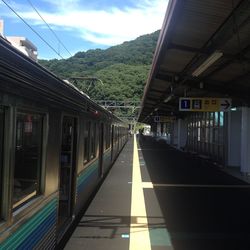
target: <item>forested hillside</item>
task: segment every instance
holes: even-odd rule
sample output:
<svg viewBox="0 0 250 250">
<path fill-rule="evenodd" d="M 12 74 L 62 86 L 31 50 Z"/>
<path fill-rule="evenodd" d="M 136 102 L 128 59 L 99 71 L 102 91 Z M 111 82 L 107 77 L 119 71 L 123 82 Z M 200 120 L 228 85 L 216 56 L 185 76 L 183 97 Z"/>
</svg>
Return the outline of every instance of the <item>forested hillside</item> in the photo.
<svg viewBox="0 0 250 250">
<path fill-rule="evenodd" d="M 111 47 L 105 50 L 98 49 L 85 52 L 79 52 L 69 59 L 63 60 L 40 60 L 39 63 L 63 79 L 68 79 L 72 77 L 98 77 L 103 83 L 103 85 L 99 83 L 91 86 L 89 81 L 77 81 L 77 87 L 85 92 L 94 100 L 124 100 L 128 99 L 139 100 L 141 99 L 146 81 L 152 61 L 153 55 L 159 34 L 159 30 L 151 34 L 142 36 L 132 41 L 126 42 L 120 45 Z"/>
</svg>

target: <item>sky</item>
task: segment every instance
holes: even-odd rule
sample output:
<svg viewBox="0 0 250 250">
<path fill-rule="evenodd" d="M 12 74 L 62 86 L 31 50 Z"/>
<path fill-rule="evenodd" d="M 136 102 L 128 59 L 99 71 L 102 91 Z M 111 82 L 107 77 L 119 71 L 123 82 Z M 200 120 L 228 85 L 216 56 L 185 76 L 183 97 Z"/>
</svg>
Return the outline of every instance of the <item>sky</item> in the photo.
<svg viewBox="0 0 250 250">
<path fill-rule="evenodd" d="M 98 48 L 103 49 L 132 40 L 142 35 L 151 33 L 161 28 L 167 7 L 168 0 L 0 0 L 0 19 L 4 19 L 4 36 L 22 36 L 28 38 L 38 49 L 38 59 L 51 59 L 55 58 L 60 59 L 60 57 L 48 46 L 19 18 L 3 3 L 6 2 L 17 13 L 41 36 L 54 48 L 54 50 L 64 58 L 67 58 L 79 51 L 85 51 Z M 43 18 L 50 26 L 63 44 L 62 45 L 36 12 L 33 7 L 38 11 Z"/>
</svg>

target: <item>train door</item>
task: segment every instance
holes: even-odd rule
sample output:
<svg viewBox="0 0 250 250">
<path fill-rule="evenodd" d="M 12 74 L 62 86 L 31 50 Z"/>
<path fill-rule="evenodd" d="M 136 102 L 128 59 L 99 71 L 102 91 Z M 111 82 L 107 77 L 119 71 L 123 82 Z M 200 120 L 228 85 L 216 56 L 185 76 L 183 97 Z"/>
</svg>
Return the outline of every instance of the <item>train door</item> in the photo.
<svg viewBox="0 0 250 250">
<path fill-rule="evenodd" d="M 104 171 L 103 161 L 104 145 L 104 125 L 102 122 L 100 125 L 100 129 L 99 144 L 100 145 L 99 148 L 99 174 L 102 178 Z"/>
<path fill-rule="evenodd" d="M 118 147 L 117 145 L 118 149 L 118 153 L 120 149 L 120 127 L 117 128 L 117 135 L 118 133 L 117 141 L 118 139 L 117 143 Z"/>
<path fill-rule="evenodd" d="M 62 123 L 62 136 L 61 151 L 60 168 L 59 199 L 58 222 L 59 236 L 63 231 L 67 225 L 67 221 L 71 219 L 73 211 L 73 205 L 75 194 L 75 183 L 76 161 L 76 147 L 77 139 L 76 141 L 77 135 L 76 122 L 77 122 L 76 118 L 68 116 L 64 116 Z"/>
<path fill-rule="evenodd" d="M 113 161 L 113 156 L 114 158 L 113 154 L 114 154 L 113 150 L 114 152 L 114 125 L 112 125 L 111 136 L 111 161 Z"/>
</svg>

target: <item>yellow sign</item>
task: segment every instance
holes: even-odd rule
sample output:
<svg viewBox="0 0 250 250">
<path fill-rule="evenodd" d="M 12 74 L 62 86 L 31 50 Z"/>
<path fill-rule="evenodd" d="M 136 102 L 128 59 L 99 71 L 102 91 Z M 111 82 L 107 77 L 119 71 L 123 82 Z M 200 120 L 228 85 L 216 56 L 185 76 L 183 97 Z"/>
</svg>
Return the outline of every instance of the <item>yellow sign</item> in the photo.
<svg viewBox="0 0 250 250">
<path fill-rule="evenodd" d="M 171 122 L 175 120 L 175 117 L 171 116 L 161 116 L 160 118 L 160 122 Z"/>
<path fill-rule="evenodd" d="M 179 99 L 179 111 L 185 111 L 204 112 L 210 112 L 229 111 L 231 108 L 232 100 L 229 98 L 207 98 L 201 97 L 203 98 L 195 97 L 191 97 L 193 98 L 187 97 L 183 97 Z"/>
<path fill-rule="evenodd" d="M 165 122 L 165 123 L 174 121 L 176 118 L 173 116 L 154 116 L 154 122 Z"/>
</svg>

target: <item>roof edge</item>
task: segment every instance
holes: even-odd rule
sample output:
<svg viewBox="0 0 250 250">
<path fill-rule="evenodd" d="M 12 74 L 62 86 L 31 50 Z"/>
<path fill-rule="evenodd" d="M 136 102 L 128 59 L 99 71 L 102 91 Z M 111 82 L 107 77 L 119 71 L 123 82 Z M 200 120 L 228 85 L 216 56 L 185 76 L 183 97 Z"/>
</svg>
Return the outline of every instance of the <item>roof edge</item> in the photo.
<svg viewBox="0 0 250 250">
<path fill-rule="evenodd" d="M 153 58 L 151 69 L 149 73 L 146 85 L 144 89 L 144 91 L 141 103 L 141 109 L 137 120 L 139 121 L 143 108 L 143 104 L 146 98 L 147 93 L 154 74 L 155 74 L 156 67 L 159 65 L 159 57 L 162 50 L 163 45 L 166 35 L 167 31 L 168 31 L 173 14 L 178 0 L 169 0 L 166 12 L 162 26 L 157 43 L 155 52 Z"/>
</svg>

